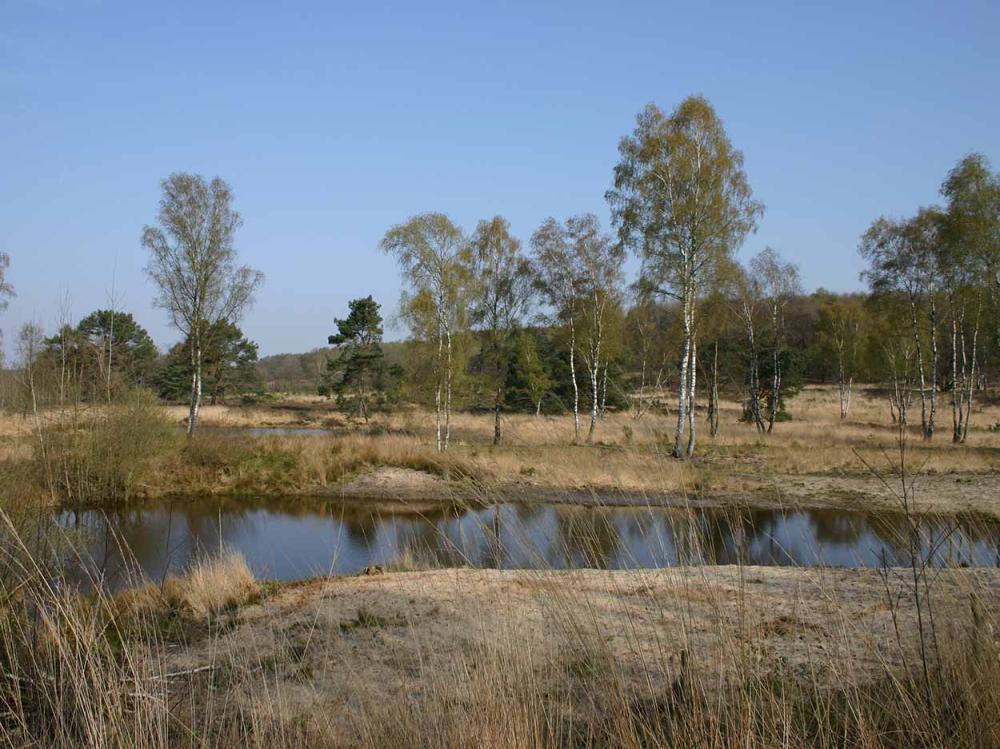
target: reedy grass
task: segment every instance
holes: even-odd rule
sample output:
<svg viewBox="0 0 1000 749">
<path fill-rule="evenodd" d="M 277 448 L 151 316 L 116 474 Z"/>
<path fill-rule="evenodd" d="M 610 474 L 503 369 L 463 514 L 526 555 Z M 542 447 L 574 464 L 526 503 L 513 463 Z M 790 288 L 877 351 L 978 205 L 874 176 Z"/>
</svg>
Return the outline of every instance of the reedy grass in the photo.
<svg viewBox="0 0 1000 749">
<path fill-rule="evenodd" d="M 530 571 L 515 574 L 441 571 L 455 588 L 425 590 L 435 579 L 418 572 L 374 576 L 348 618 L 330 620 L 326 604 L 349 594 L 335 579 L 292 590 L 275 608 L 298 618 L 276 616 L 255 627 L 250 610 L 263 590 L 240 559 L 230 556 L 196 565 L 185 577 L 117 597 L 98 588 L 82 594 L 69 587 L 37 541 L 51 530 L 3 515 L 5 570 L 0 587 L 0 747 L 266 747 L 270 749 L 335 746 L 540 747 L 991 747 L 1000 743 L 1000 667 L 998 577 L 978 570 L 946 570 L 909 585 L 904 574 L 885 575 L 885 597 L 858 610 L 853 583 L 872 575 L 844 573 L 837 578 L 808 570 L 781 571 L 799 581 L 779 598 L 754 592 L 753 579 L 766 573 L 737 565 L 726 570 L 688 567 L 621 573 Z M 400 465 L 446 477 L 498 482 L 531 462 L 533 451 L 557 450 L 558 480 L 591 481 L 588 464 L 614 484 L 628 482 L 625 466 L 646 471 L 648 482 L 690 481 L 683 467 L 658 473 L 648 466 L 658 440 L 655 430 L 597 449 L 535 443 L 527 426 L 506 451 L 461 444 L 443 457 L 409 434 L 300 440 L 203 435 L 154 463 L 143 480 L 238 490 L 265 485 L 276 490 L 333 483 L 372 466 Z M 437 619 L 422 625 L 410 612 L 422 595 L 442 605 L 456 600 L 454 617 L 463 627 L 436 635 Z M 774 443 L 735 442 L 717 446 L 751 463 L 763 451 L 774 466 Z M 931 631 L 917 624 L 917 595 L 937 619 Z M 11 482 L 3 504 L 25 479 L 5 464 Z M 478 576 L 496 584 L 470 600 Z M 166 616 L 198 626 L 164 629 Z M 872 456 L 892 443 L 880 436 Z M 844 444 L 857 443 L 851 425 Z M 911 462 L 922 463 L 919 445 Z"/>
<path fill-rule="evenodd" d="M 51 569 L 29 565 L 0 610 L 0 745 L 70 747 L 321 747 L 331 746 L 692 747 L 892 747 L 993 746 L 1000 737 L 1000 649 L 996 640 L 998 577 L 971 570 L 946 570 L 930 590 L 941 623 L 928 692 L 914 660 L 919 649 L 914 610 L 905 585 L 897 581 L 873 620 L 863 621 L 850 597 L 852 574 L 783 570 L 777 578 L 799 581 L 762 598 L 753 588 L 766 571 L 756 568 L 679 568 L 611 573 L 568 571 L 393 573 L 348 587 L 331 580 L 289 589 L 274 606 L 295 618 L 245 618 L 242 609 L 261 600 L 261 590 L 240 558 L 230 554 L 196 565 L 182 577 L 114 597 L 98 589 L 86 595 L 65 588 Z M 427 639 L 445 620 L 420 623 L 405 601 L 386 587 L 420 598 L 422 587 L 447 581 L 428 601 L 463 601 L 456 613 L 461 628 Z M 346 598 L 366 602 L 339 620 L 322 603 Z M 170 610 L 193 625 L 166 631 L 162 620 Z M 816 599 L 822 600 L 826 612 L 817 620 Z M 787 597 L 779 611 L 774 608 L 775 595 Z M 342 626 L 351 616 L 365 626 Z M 898 621 L 899 637 L 893 637 L 890 620 Z"/>
<path fill-rule="evenodd" d="M 626 413 L 610 413 L 600 421 L 594 445 L 573 445 L 571 416 L 504 415 L 504 444 L 493 448 L 490 419 L 485 415 L 455 414 L 452 449 L 445 453 L 435 451 L 431 415 L 412 408 L 381 416 L 369 427 L 348 424 L 321 401 L 307 401 L 289 410 L 206 406 L 203 429 L 190 442 L 164 428 L 171 408 L 151 409 L 149 403 L 85 409 L 42 413 L 40 431 L 8 438 L 0 448 L 3 466 L 33 460 L 38 474 L 38 495 L 54 502 L 82 504 L 189 493 L 240 494 L 339 494 L 352 477 L 383 466 L 408 468 L 458 484 L 471 495 L 481 487 L 584 490 L 601 493 L 740 494 L 779 485 L 788 478 L 811 476 L 869 478 L 856 456 L 874 464 L 896 439 L 885 405 L 874 392 L 858 391 L 850 419 L 840 421 L 833 389 L 808 388 L 789 402 L 794 421 L 779 423 L 773 435 L 758 435 L 752 426 L 738 422 L 739 404 L 725 402 L 720 436 L 702 435 L 696 460 L 669 460 L 673 416 L 652 411 L 637 421 Z M 912 440 L 913 461 L 929 474 L 994 475 L 1000 467 L 1000 435 L 986 428 L 1000 417 L 999 406 L 985 405 L 977 410 L 967 445 L 953 445 L 944 434 L 930 444 Z M 339 419 L 336 431 L 306 437 L 283 435 L 253 436 L 207 426 L 296 423 L 304 411 L 319 427 L 327 417 Z"/>
</svg>

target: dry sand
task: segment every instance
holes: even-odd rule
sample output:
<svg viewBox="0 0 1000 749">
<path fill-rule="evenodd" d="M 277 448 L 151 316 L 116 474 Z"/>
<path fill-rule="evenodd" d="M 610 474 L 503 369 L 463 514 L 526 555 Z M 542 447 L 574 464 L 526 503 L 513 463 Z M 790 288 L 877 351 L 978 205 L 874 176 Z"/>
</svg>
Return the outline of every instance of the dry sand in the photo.
<svg viewBox="0 0 1000 749">
<path fill-rule="evenodd" d="M 289 718 L 324 723 L 324 730 L 349 733 L 351 704 L 392 704 L 420 698 L 432 680 L 475 669 L 486 654 L 504 648 L 538 667 L 552 663 L 543 679 L 587 680 L 587 661 L 597 652 L 616 665 L 626 690 L 668 689 L 684 668 L 703 669 L 709 674 L 726 672 L 739 661 L 764 670 L 783 669 L 826 683 L 839 683 L 847 663 L 852 677 L 878 676 L 901 662 L 884 584 L 877 571 L 759 567 L 685 567 L 643 571 L 507 571 L 460 569 L 382 574 L 317 580 L 291 586 L 234 614 L 223 634 L 175 649 L 167 666 L 172 670 L 200 672 L 216 663 L 243 662 L 274 675 L 272 696 Z M 934 597 L 939 611 L 955 605 L 967 607 L 973 579 L 985 608 L 994 613 L 1000 603 L 1000 570 L 948 570 L 936 577 Z M 914 609 L 904 594 L 898 609 L 900 626 L 907 641 L 915 628 Z M 905 571 L 889 574 L 891 591 L 905 590 Z M 215 688 L 232 688 L 234 700 L 252 698 L 218 679 Z M 941 636 L 961 637 L 944 623 Z"/>
</svg>

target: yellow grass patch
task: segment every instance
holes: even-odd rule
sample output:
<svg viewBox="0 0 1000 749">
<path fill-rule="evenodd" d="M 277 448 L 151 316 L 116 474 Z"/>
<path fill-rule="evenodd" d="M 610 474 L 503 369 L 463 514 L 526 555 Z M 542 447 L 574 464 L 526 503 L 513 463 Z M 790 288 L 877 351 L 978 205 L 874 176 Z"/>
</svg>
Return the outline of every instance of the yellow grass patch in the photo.
<svg viewBox="0 0 1000 749">
<path fill-rule="evenodd" d="M 227 551 L 219 556 L 198 560 L 183 576 L 167 578 L 163 587 L 163 596 L 168 602 L 198 618 L 212 616 L 245 603 L 257 595 L 259 591 L 258 585 L 243 556 L 236 551 Z"/>
</svg>

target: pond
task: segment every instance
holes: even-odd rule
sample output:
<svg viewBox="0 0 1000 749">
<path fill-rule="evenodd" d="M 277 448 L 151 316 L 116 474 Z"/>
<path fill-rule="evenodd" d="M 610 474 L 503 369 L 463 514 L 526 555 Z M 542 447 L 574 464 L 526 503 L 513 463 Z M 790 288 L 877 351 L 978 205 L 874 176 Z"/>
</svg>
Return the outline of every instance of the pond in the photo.
<svg viewBox="0 0 1000 749">
<path fill-rule="evenodd" d="M 112 588 L 125 587 L 137 571 L 152 582 L 185 569 L 193 559 L 227 548 L 241 552 L 258 578 L 290 580 L 325 574 L 353 574 L 371 565 L 461 566 L 512 568 L 647 568 L 683 564 L 731 564 L 865 567 L 908 564 L 909 554 L 905 518 L 895 513 L 874 514 L 834 510 L 698 510 L 507 503 L 485 508 L 460 508 L 443 505 L 423 512 L 402 512 L 403 506 L 296 500 L 272 501 L 188 499 L 117 512 L 95 510 L 62 513 L 57 520 L 82 551 L 71 567 L 72 575 L 99 579 Z M 956 520 L 940 517 L 925 520 L 921 537 L 922 554 L 933 554 L 933 564 L 996 566 L 1000 549 L 1000 524 Z"/>
</svg>

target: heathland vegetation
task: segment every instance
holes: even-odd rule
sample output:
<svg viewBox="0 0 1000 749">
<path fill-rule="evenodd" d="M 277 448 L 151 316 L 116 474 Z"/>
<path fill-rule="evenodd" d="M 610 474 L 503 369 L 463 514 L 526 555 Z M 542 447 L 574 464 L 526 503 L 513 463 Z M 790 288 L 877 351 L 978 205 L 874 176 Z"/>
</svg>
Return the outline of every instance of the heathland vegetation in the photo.
<svg viewBox="0 0 1000 749">
<path fill-rule="evenodd" d="M 384 341 L 383 301 L 367 295 L 331 311 L 328 345 L 307 353 L 261 357 L 242 320 L 265 278 L 240 262 L 235 194 L 225 181 L 180 173 L 165 178 L 155 222 L 140 232 L 156 299 L 180 340 L 162 353 L 133 314 L 111 303 L 49 332 L 29 323 L 13 335 L 16 358 L 0 377 L 0 745 L 65 747 L 520 746 L 883 747 L 994 746 L 1000 743 L 1000 574 L 950 563 L 969 522 L 993 539 L 1000 509 L 1000 176 L 981 153 L 963 156 L 942 180 L 940 205 L 914 208 L 912 217 L 878 217 L 858 240 L 867 289 L 850 293 L 802 289 L 798 268 L 774 248 L 763 248 L 743 264 L 736 258 L 764 213 L 736 148 L 708 100 L 693 96 L 668 113 L 650 104 L 618 147 L 607 229 L 592 214 L 547 218 L 522 242 L 500 214 L 466 230 L 439 211 L 419 214 L 388 228 L 378 248 L 400 265 L 406 341 Z M 82 583 L 67 572 L 81 549 L 80 511 L 91 508 L 140 524 L 144 502 L 196 496 L 225 502 L 250 495 L 298 505 L 385 504 L 419 517 L 432 502 L 497 509 L 501 502 L 551 502 L 583 514 L 599 504 L 676 508 L 676 543 L 699 544 L 694 508 L 722 507 L 740 529 L 748 507 L 821 507 L 895 517 L 904 563 L 868 569 L 682 566 L 659 569 L 441 569 L 439 560 L 401 556 L 362 575 L 278 584 L 258 577 L 236 550 L 196 558 L 188 569 L 113 592 L 95 569 Z M 0 311 L 15 299 L 17 248 L 0 256 Z M 822 532 L 850 538 L 851 514 Z M 605 546 L 609 537 L 595 524 L 580 533 Z M 639 260 L 637 276 L 627 278 L 628 257 Z M 929 512 L 944 535 L 929 534 Z"/>
</svg>

